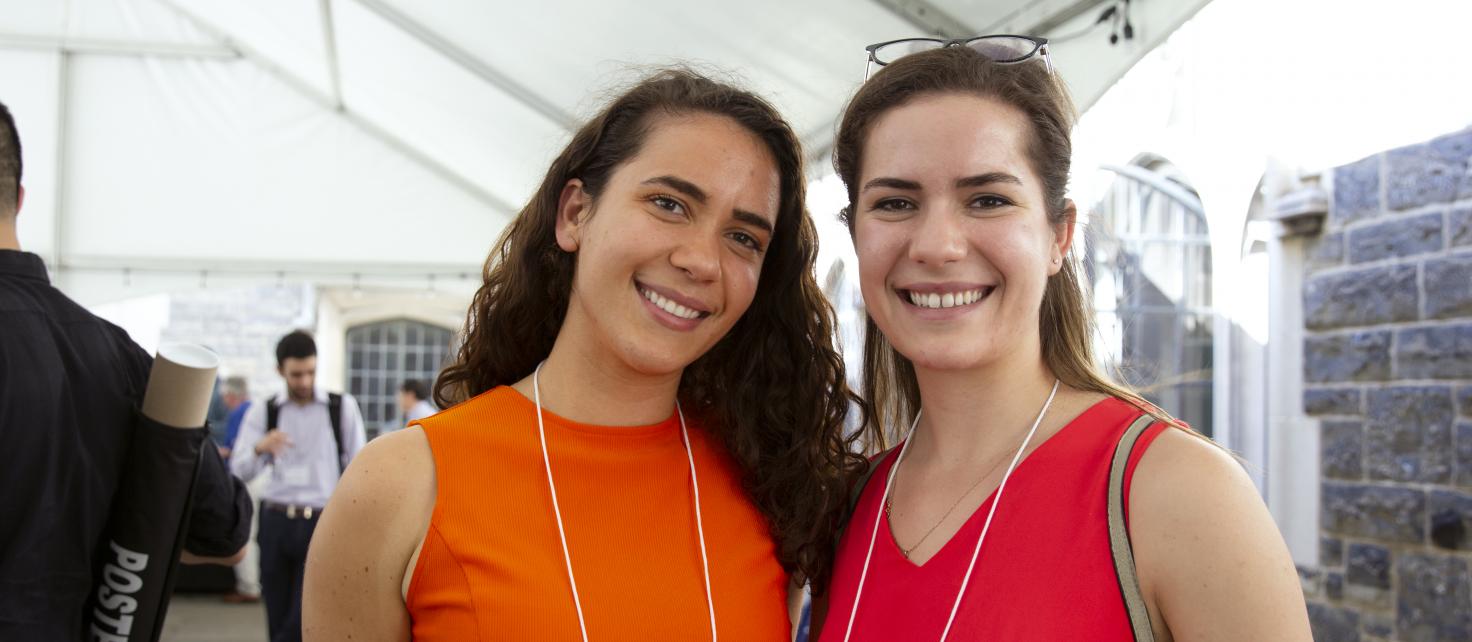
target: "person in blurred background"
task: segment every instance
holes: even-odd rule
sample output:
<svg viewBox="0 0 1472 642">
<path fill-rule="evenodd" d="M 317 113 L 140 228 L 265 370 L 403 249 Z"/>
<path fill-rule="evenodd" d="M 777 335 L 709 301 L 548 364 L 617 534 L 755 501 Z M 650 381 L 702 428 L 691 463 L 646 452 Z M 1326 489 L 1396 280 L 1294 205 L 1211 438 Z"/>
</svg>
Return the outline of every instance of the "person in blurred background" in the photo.
<svg viewBox="0 0 1472 642">
<path fill-rule="evenodd" d="M 230 444 L 226 437 L 228 418 L 232 407 L 228 402 L 222 388 L 222 380 L 217 378 L 214 385 L 206 419 L 207 426 L 212 440 L 221 451 L 221 457 L 228 459 L 228 448 Z"/>
<path fill-rule="evenodd" d="M 134 432 L 137 408 L 141 406 L 153 360 L 120 328 L 92 314 L 51 285 L 41 257 L 21 250 L 16 224 L 24 199 L 21 144 L 14 119 L 6 106 L 0 102 L 0 329 L 0 444 L 0 513 L 5 525 L 0 531 L 0 640 L 83 640 L 84 607 L 93 584 L 94 561 L 103 547 L 104 530 Z M 231 477 L 214 449 L 206 448 L 194 489 L 183 560 L 188 563 L 238 563 L 249 534 L 252 507 L 243 484 Z"/>
<path fill-rule="evenodd" d="M 247 382 L 244 377 L 236 375 L 225 378 L 219 388 L 221 402 L 227 413 L 223 422 L 223 437 L 219 443 L 220 455 L 228 459 L 241 422 L 250 405 Z"/>
<path fill-rule="evenodd" d="M 833 315 L 815 280 L 816 232 L 804 209 L 806 181 L 798 139 L 772 106 L 752 94 L 683 69 L 656 73 L 615 99 L 576 133 L 488 257 L 460 353 L 436 383 L 435 398 L 446 410 L 373 442 L 348 472 L 310 551 L 303 624 L 312 640 L 705 640 L 788 640 L 790 586 L 825 575 L 850 478 L 864 463 L 845 436 L 844 419 L 852 401 L 832 335 Z"/>
<path fill-rule="evenodd" d="M 266 604 L 270 641 L 287 642 L 301 639 L 302 580 L 307 550 L 318 520 L 338 484 L 339 477 L 365 443 L 364 423 L 357 403 L 350 395 L 325 392 L 316 385 L 317 352 L 315 341 L 304 331 L 294 331 L 281 338 L 276 348 L 278 371 L 286 385 L 286 396 L 275 396 L 247 410 L 232 450 L 231 469 L 250 482 L 269 468 L 271 472 L 263 490 L 258 534 L 261 594 Z"/>
<path fill-rule="evenodd" d="M 399 407 L 405 419 L 406 426 L 418 420 L 435 414 L 437 410 L 429 400 L 429 392 L 428 387 L 423 381 L 411 379 L 401 383 L 398 401 Z"/>
<path fill-rule="evenodd" d="M 259 513 L 252 518 L 251 540 L 246 546 L 244 558 L 234 566 L 236 581 L 235 590 L 224 595 L 222 599 L 228 603 L 257 603 L 260 599 L 259 566 L 259 547 L 255 541 L 259 523 Z M 220 388 L 222 399 L 229 411 L 226 423 L 224 442 L 221 447 L 222 455 L 228 458 L 245 415 L 253 403 L 249 400 L 248 383 L 244 376 L 234 375 L 224 379 Z M 264 488 L 267 477 L 259 476 L 247 484 L 253 506 L 257 503 Z"/>
</svg>

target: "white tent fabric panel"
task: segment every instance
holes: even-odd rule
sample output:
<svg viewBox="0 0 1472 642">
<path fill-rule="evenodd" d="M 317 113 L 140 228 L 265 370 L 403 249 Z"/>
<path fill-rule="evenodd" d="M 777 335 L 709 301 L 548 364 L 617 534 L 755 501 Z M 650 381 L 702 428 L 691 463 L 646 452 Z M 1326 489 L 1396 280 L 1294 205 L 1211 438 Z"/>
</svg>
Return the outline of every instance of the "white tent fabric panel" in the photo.
<svg viewBox="0 0 1472 642">
<path fill-rule="evenodd" d="M 616 86 L 616 81 L 633 79 L 630 68 L 687 61 L 737 72 L 751 87 L 772 99 L 801 135 L 830 136 L 838 106 L 862 80 L 864 53 L 862 47 L 870 42 L 919 34 L 917 28 L 876 3 L 845 0 L 818 0 L 796 3 L 779 0 L 753 0 L 731 3 L 649 0 L 633 5 L 615 2 L 455 3 L 398 0 L 337 0 L 337 5 L 367 5 L 386 1 L 398 12 L 433 31 L 566 112 L 585 116 L 599 101 L 590 91 Z"/>
<path fill-rule="evenodd" d="M 68 24 L 62 33 L 75 38 L 199 45 L 214 45 L 213 40 L 166 7 L 153 0 L 71 0 L 51 3 L 59 7 L 71 6 L 64 17 Z"/>
<path fill-rule="evenodd" d="M 130 0 L 176 9 L 175 15 L 183 19 L 196 19 L 209 28 L 221 30 L 233 40 L 246 44 L 272 63 L 285 69 L 320 93 L 329 96 L 332 91 L 320 6 L 316 0 L 252 0 L 245 2 L 238 0 Z"/>
<path fill-rule="evenodd" d="M 59 89 L 57 81 L 61 55 L 36 51 L 10 51 L 0 56 L 0 101 L 6 104 L 19 124 L 23 122 L 24 180 L 27 187 L 26 201 L 17 227 L 21 245 L 50 259 L 55 245 L 57 196 L 56 191 L 57 146 L 56 141 L 61 114 L 58 107 Z"/>
<path fill-rule="evenodd" d="M 58 34 L 65 33 L 66 25 L 66 8 L 64 2 L 39 2 L 35 0 L 0 0 L 0 32 L 11 34 Z"/>
<path fill-rule="evenodd" d="M 261 70 L 245 62 L 150 60 L 91 57 L 74 60 L 74 102 L 94 107 L 74 110 L 68 126 L 65 258 L 71 265 L 188 263 L 203 268 L 220 256 L 304 264 L 320 262 L 479 264 L 506 218 L 367 136 L 332 112 L 322 111 Z M 416 222 L 432 221 L 432 228 L 415 233 Z"/>
<path fill-rule="evenodd" d="M 566 129 L 474 75 L 353 2 L 339 2 L 335 11 L 344 102 L 373 122 L 379 123 L 416 148 L 432 152 L 435 159 L 491 193 L 509 209 L 519 208 L 535 187 L 550 160 L 571 135 Z"/>
</svg>

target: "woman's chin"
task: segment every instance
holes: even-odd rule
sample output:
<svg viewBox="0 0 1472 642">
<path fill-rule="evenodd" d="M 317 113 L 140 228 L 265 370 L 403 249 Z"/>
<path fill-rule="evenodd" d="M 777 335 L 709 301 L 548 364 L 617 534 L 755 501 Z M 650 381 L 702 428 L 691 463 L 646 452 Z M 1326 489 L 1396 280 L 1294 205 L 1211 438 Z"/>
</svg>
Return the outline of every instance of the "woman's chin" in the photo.
<svg viewBox="0 0 1472 642">
<path fill-rule="evenodd" d="M 951 346 L 936 346 L 929 348 L 924 348 L 910 352 L 901 351 L 901 354 L 907 357 L 917 369 L 940 371 L 962 371 L 973 370 L 992 361 L 983 350 L 958 350 Z"/>
<path fill-rule="evenodd" d="M 657 377 L 678 374 L 691 364 L 699 355 L 683 354 L 687 351 L 658 349 L 650 346 L 623 350 L 620 359 L 629 370 L 646 376 Z"/>
</svg>

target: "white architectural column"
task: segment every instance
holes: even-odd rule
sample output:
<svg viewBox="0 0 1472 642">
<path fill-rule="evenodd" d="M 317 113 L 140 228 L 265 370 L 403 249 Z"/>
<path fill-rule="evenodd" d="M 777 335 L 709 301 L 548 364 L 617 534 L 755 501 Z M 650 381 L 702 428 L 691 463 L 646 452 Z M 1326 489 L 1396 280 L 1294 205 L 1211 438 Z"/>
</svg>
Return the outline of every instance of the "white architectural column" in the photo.
<svg viewBox="0 0 1472 642">
<path fill-rule="evenodd" d="M 1320 464 L 1319 422 L 1304 413 L 1303 353 L 1304 335 L 1303 288 L 1309 253 L 1308 241 L 1318 230 L 1328 209 L 1323 189 L 1313 186 L 1274 199 L 1269 211 L 1278 224 L 1278 231 L 1269 242 L 1270 341 L 1268 348 L 1268 399 L 1267 446 L 1268 506 L 1285 539 L 1296 565 L 1318 566 L 1319 560 Z"/>
</svg>

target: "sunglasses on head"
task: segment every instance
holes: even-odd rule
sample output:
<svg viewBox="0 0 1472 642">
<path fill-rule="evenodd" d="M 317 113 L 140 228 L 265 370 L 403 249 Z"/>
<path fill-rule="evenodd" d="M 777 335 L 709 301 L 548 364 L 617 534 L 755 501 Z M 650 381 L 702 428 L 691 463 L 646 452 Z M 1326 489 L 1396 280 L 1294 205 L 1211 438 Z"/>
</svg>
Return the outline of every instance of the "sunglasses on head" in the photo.
<svg viewBox="0 0 1472 642">
<path fill-rule="evenodd" d="M 1010 35 L 985 35 L 960 39 L 906 38 L 868 45 L 865 49 L 868 55 L 865 76 L 866 81 L 874 65 L 883 66 L 912 54 L 954 46 L 965 46 L 998 63 L 1005 64 L 1020 63 L 1040 56 L 1049 72 L 1054 70 L 1048 51 L 1048 41 L 1044 38 Z"/>
</svg>

